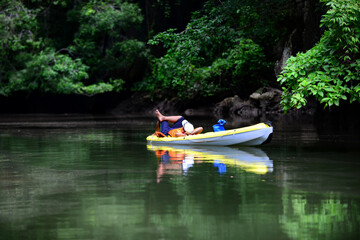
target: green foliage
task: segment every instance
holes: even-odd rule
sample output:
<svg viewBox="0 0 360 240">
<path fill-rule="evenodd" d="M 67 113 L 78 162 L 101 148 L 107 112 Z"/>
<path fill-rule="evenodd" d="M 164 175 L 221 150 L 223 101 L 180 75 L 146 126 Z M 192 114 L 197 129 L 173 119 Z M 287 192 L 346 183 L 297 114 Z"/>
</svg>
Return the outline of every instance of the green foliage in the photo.
<svg viewBox="0 0 360 240">
<path fill-rule="evenodd" d="M 88 37 L 97 35 L 98 34 L 102 35 L 106 33 L 114 37 L 120 37 L 120 32 L 115 30 L 125 30 L 129 29 L 142 22 L 143 18 L 140 10 L 137 5 L 120 0 L 116 0 L 100 1 L 94 0 L 86 3 L 81 7 L 79 11 L 75 10 L 72 14 L 79 14 L 78 16 L 80 24 L 79 33 L 80 36 Z"/>
<path fill-rule="evenodd" d="M 222 54 L 222 56 L 214 61 L 211 67 L 211 73 L 219 77 L 224 76 L 233 76 L 233 80 L 227 84 L 231 87 L 235 87 L 240 86 L 241 82 L 247 80 L 246 78 L 252 79 L 256 79 L 260 70 L 266 67 L 265 62 L 265 56 L 261 47 L 249 39 L 240 39 L 238 43 L 228 50 Z"/>
<path fill-rule="evenodd" d="M 82 85 L 81 81 L 89 76 L 86 74 L 87 67 L 81 63 L 80 59 L 72 60 L 69 56 L 57 53 L 52 49 L 46 49 L 31 57 L 30 61 L 27 61 L 24 69 L 13 72 L 10 76 L 8 84 L 2 87 L 2 94 L 7 95 L 15 91 L 41 92 L 46 93 L 63 93 L 67 94 L 72 93 L 80 93 Z"/>
<path fill-rule="evenodd" d="M 360 18 L 360 3 L 356 0 L 326 0 L 325 3 L 330 8 L 324 16 L 321 22 L 321 26 L 327 27 L 319 43 L 314 47 L 305 53 L 300 53 L 295 57 L 289 58 L 284 69 L 278 79 L 283 86 L 283 95 L 282 104 L 285 112 L 291 108 L 300 108 L 306 105 L 308 97 L 313 97 L 323 104 L 327 107 L 340 105 L 341 99 L 352 102 L 356 101 L 360 102 L 360 62 L 359 58 Z"/>
<path fill-rule="evenodd" d="M 15 70 L 22 65 L 22 59 L 16 56 L 23 51 L 31 54 L 33 52 L 38 50 L 43 44 L 39 39 L 36 38 L 37 25 L 38 27 L 36 16 L 39 10 L 28 10 L 21 2 L 10 0 L 6 1 L 2 1 L 2 8 L 0 12 L 0 70 L 2 78 L 7 78 L 9 73 L 8 69 Z"/>
<path fill-rule="evenodd" d="M 126 31 L 132 31 L 141 24 L 143 19 L 140 8 L 135 4 L 119 0 L 97 1 L 93 0 L 83 4 L 70 12 L 71 20 L 79 22 L 79 31 L 75 34 L 74 45 L 70 48 L 79 55 L 86 65 L 90 66 L 90 74 L 95 82 L 102 81 L 112 78 L 122 78 L 126 72 L 138 58 L 144 57 L 146 53 L 145 44 L 138 40 L 129 37 Z"/>
<path fill-rule="evenodd" d="M 125 83 L 122 79 L 118 79 L 114 80 L 110 79 L 110 82 L 108 83 L 101 82 L 96 84 L 93 84 L 86 86 L 81 87 L 81 91 L 84 93 L 91 95 L 98 93 L 109 92 L 113 91 L 117 92 L 121 92 L 119 91 L 123 90 L 123 84 Z"/>
<path fill-rule="evenodd" d="M 167 50 L 166 55 L 152 60 L 152 75 L 143 83 L 137 87 L 149 91 L 155 95 L 161 92 L 161 96 L 171 96 L 176 95 L 182 98 L 192 99 L 198 97 L 204 97 L 222 94 L 234 94 L 240 91 L 250 92 L 261 86 L 264 73 L 268 70 L 270 65 L 266 58 L 263 47 L 259 43 L 265 39 L 271 46 L 274 40 L 271 35 L 276 32 L 272 21 L 268 21 L 266 13 L 261 16 L 261 12 L 270 12 L 270 8 L 266 8 L 267 3 L 263 1 L 240 1 L 228 0 L 220 3 L 216 1 L 208 1 L 202 12 L 196 12 L 184 31 L 178 32 L 174 29 L 170 29 L 157 35 L 147 43 L 154 45 L 162 44 Z M 274 31 L 270 33 L 262 30 L 265 26 Z M 248 25 L 254 26 L 252 32 L 247 29 Z M 276 1 L 280 3 L 285 1 Z"/>
<path fill-rule="evenodd" d="M 143 19 L 138 5 L 120 0 L 91 1 L 84 3 L 69 0 L 51 1 L 41 1 L 35 0 L 26 2 L 14 0 L 6 0 L 1 2 L 0 23 L 0 95 L 10 95 L 17 91 L 57 94 L 95 94 L 110 91 L 122 91 L 124 83 L 122 78 L 138 57 L 145 57 L 145 47 L 144 43 L 129 36 L 126 31 L 134 32 L 134 26 L 139 25 Z M 44 15 L 66 10 L 67 11 L 68 20 L 64 19 L 58 20 L 63 24 L 78 24 L 79 26 L 74 35 L 71 46 L 62 46 L 61 50 L 56 50 L 55 45 L 59 46 L 59 42 L 50 34 L 58 32 L 39 28 L 50 28 L 54 26 L 59 26 L 55 20 L 46 24 L 39 24 L 43 20 L 50 20 Z M 74 29 L 75 28 L 65 25 L 62 27 Z"/>
</svg>

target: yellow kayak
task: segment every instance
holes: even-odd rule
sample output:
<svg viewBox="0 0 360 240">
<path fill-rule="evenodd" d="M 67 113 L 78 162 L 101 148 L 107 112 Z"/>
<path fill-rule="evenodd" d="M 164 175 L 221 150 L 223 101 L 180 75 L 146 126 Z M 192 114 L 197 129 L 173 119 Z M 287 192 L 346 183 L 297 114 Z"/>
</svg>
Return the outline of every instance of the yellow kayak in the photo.
<svg viewBox="0 0 360 240">
<path fill-rule="evenodd" d="M 235 129 L 216 132 L 209 132 L 196 135 L 191 135 L 183 137 L 160 137 L 153 135 L 147 137 L 148 144 L 170 144 L 193 145 L 211 145 L 224 146 L 238 144 L 244 146 L 255 146 L 264 144 L 270 142 L 272 135 L 273 131 L 273 127 L 268 123 L 261 123 L 254 125 Z"/>
</svg>

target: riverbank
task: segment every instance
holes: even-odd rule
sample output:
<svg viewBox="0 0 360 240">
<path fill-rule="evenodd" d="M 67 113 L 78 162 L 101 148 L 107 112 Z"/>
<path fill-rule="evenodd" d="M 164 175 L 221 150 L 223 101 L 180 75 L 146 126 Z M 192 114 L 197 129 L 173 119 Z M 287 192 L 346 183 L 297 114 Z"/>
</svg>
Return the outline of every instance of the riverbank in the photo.
<svg viewBox="0 0 360 240">
<path fill-rule="evenodd" d="M 180 114 L 193 121 L 198 121 L 202 125 L 204 119 L 208 119 L 210 124 L 221 118 L 226 119 L 228 128 L 240 127 L 260 122 L 269 121 L 281 128 L 286 125 L 300 125 L 313 124 L 321 132 L 330 132 L 356 134 L 360 133 L 360 120 L 357 116 L 360 107 L 358 103 L 349 104 L 345 102 L 338 107 L 324 109 L 320 104 L 310 101 L 307 107 L 297 110 L 292 110 L 284 114 L 280 106 L 281 91 L 273 88 L 262 88 L 255 92 L 245 99 L 235 96 L 226 98 L 220 101 L 207 101 L 201 100 L 194 102 L 184 102 L 176 98 L 160 101 L 153 101 L 150 96 L 138 93 L 131 96 L 115 94 L 101 94 L 92 96 L 78 95 L 65 95 L 37 96 L 21 94 L 8 98 L 0 97 L 0 128 L 38 128 L 46 127 L 50 128 L 65 127 L 100 127 L 115 126 L 123 124 L 147 125 L 156 122 L 154 110 L 158 109 L 165 114 Z"/>
</svg>

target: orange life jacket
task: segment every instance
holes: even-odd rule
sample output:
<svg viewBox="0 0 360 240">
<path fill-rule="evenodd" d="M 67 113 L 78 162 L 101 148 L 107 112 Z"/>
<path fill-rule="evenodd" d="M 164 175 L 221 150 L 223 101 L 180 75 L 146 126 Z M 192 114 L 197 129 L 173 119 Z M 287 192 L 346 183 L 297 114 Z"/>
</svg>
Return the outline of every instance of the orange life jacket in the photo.
<svg viewBox="0 0 360 240">
<path fill-rule="evenodd" d="M 161 132 L 156 131 L 154 134 L 155 135 L 158 137 L 166 137 L 166 135 L 165 135 Z"/>
<path fill-rule="evenodd" d="M 172 129 L 167 133 L 172 137 L 176 137 L 176 133 L 184 133 L 183 127 L 180 128 Z"/>
</svg>

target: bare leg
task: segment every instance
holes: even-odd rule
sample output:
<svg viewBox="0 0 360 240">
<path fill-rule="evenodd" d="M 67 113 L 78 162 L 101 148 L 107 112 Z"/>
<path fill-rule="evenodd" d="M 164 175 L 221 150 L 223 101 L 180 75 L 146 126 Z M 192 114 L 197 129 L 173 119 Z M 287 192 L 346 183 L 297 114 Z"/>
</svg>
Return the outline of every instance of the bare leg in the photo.
<svg viewBox="0 0 360 240">
<path fill-rule="evenodd" d="M 175 135 L 176 137 L 180 137 L 189 135 L 193 135 L 200 134 L 203 130 L 203 128 L 201 127 L 197 127 L 199 128 L 194 129 L 192 133 L 189 134 L 185 132 L 186 133 L 176 133 Z"/>
<path fill-rule="evenodd" d="M 159 110 L 155 110 L 155 113 L 157 117 L 160 122 L 165 121 L 171 122 L 174 123 L 183 116 L 165 116 L 160 113 Z"/>
<path fill-rule="evenodd" d="M 203 131 L 203 128 L 201 127 L 199 127 L 195 129 L 194 130 L 190 135 L 194 135 L 199 134 Z"/>
</svg>

